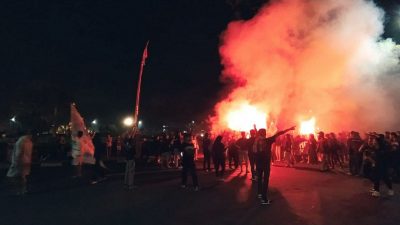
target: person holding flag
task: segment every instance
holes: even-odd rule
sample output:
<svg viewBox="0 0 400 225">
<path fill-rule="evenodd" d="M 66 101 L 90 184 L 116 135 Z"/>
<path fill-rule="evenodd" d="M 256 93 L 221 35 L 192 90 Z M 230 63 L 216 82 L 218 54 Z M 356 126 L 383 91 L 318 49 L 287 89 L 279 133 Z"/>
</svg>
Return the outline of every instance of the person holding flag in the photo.
<svg viewBox="0 0 400 225">
<path fill-rule="evenodd" d="M 83 119 L 77 110 L 74 102 L 71 106 L 71 130 L 72 152 L 72 164 L 75 169 L 73 177 L 82 177 L 82 168 L 83 164 L 95 165 L 94 152 L 94 146 L 92 141 L 92 137 L 88 132 L 84 123 Z"/>
</svg>

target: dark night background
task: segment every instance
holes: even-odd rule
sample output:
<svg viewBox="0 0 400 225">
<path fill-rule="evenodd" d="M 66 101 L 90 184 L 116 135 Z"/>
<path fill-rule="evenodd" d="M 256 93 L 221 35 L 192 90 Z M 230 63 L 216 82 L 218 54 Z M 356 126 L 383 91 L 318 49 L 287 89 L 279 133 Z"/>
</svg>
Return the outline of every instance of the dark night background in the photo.
<svg viewBox="0 0 400 225">
<path fill-rule="evenodd" d="M 123 117 L 133 113 L 135 100 L 137 79 L 142 52 L 146 41 L 150 39 L 149 54 L 143 79 L 140 117 L 148 128 L 161 127 L 162 123 L 178 126 L 193 120 L 199 121 L 205 119 L 219 99 L 224 86 L 218 81 L 221 68 L 218 52 L 219 36 L 231 20 L 251 18 L 262 4 L 267 2 L 262 0 L 146 0 L 124 1 L 102 0 L 97 1 L 69 0 L 16 1 L 16 0 L 0 2 L 0 43 L 1 47 L 0 56 L 1 63 L 0 70 L 1 81 L 0 86 L 0 123 L 7 123 L 14 114 L 27 121 L 34 116 L 50 123 L 65 123 L 69 118 L 69 102 L 76 102 L 79 110 L 88 122 L 96 117 L 101 124 L 120 123 Z M 387 11 L 387 29 L 385 35 L 392 37 L 399 43 L 400 26 L 395 29 L 396 1 L 381 1 L 375 1 Z M 31 124 L 41 124 L 37 121 L 30 121 Z"/>
</svg>

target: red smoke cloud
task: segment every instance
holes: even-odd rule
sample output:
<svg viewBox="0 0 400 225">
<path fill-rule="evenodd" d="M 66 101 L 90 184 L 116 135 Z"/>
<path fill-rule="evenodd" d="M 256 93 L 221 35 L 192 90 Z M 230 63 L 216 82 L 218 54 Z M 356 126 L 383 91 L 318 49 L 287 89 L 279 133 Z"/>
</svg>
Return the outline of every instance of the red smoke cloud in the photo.
<svg viewBox="0 0 400 225">
<path fill-rule="evenodd" d="M 272 123 L 281 128 L 315 117 L 317 128 L 328 131 L 359 130 L 363 131 L 392 129 L 399 124 L 397 119 L 398 111 L 393 104 L 399 93 L 389 93 L 389 88 L 384 88 L 381 84 L 390 79 L 398 83 L 399 72 L 399 47 L 390 39 L 382 39 L 384 12 L 371 1 L 361 0 L 283 0 L 273 2 L 263 7 L 253 19 L 246 21 L 235 21 L 230 23 L 221 37 L 220 55 L 223 66 L 222 80 L 233 82 L 234 87 L 224 100 L 215 105 L 216 115 L 211 118 L 212 130 L 216 132 L 229 129 L 229 115 L 237 111 L 244 105 L 248 104 L 264 114 L 268 124 Z M 246 129 L 253 126 L 244 112 L 241 117 L 236 115 L 235 120 L 247 121 Z M 257 124 L 258 127 L 266 127 L 267 124 Z"/>
</svg>

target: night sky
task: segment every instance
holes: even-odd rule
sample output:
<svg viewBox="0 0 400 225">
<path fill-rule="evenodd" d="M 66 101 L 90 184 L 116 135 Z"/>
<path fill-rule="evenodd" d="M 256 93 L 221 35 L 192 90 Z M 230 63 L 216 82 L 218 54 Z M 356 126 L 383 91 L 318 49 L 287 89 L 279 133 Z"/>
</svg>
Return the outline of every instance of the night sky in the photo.
<svg viewBox="0 0 400 225">
<path fill-rule="evenodd" d="M 145 67 L 143 79 L 140 117 L 148 127 L 158 127 L 164 124 L 178 125 L 194 120 L 198 121 L 205 119 L 221 96 L 225 86 L 218 81 L 221 68 L 218 52 L 219 36 L 229 22 L 235 19 L 249 19 L 265 1 L 259 0 L 145 0 L 125 1 L 103 0 L 94 1 L 70 0 L 15 1 L 15 0 L 0 2 L 0 43 L 1 47 L 0 86 L 0 118 L 3 123 L 13 116 L 28 111 L 46 119 L 55 115 L 54 122 L 68 121 L 68 102 L 76 102 L 81 113 L 87 120 L 98 119 L 101 124 L 118 123 L 125 116 L 133 113 L 139 67 L 144 46 L 147 40 L 150 40 L 148 60 Z M 387 27 L 394 27 L 395 1 L 382 1 L 378 3 L 388 10 Z M 399 42 L 400 27 L 396 29 L 387 29 L 385 35 L 393 37 Z"/>
</svg>

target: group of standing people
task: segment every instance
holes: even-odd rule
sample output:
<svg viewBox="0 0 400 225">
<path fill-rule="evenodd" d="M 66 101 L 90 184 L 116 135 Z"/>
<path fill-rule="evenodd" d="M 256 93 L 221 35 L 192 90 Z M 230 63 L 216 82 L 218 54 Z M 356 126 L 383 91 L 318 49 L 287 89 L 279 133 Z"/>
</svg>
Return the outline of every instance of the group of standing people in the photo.
<svg viewBox="0 0 400 225">
<path fill-rule="evenodd" d="M 270 137 L 266 137 L 267 133 L 265 129 L 253 130 L 250 131 L 250 138 L 247 139 L 244 132 L 241 133 L 241 137 L 234 143 L 230 140 L 227 148 L 223 142 L 224 137 L 220 135 L 216 137 L 213 144 L 208 134 L 204 134 L 203 144 L 202 144 L 204 155 L 204 159 L 203 170 L 210 171 L 211 158 L 213 159 L 215 174 L 218 178 L 222 179 L 225 169 L 226 158 L 229 146 L 235 145 L 239 154 L 241 171 L 243 172 L 242 166 L 245 166 L 245 173 L 251 172 L 251 179 L 258 182 L 258 197 L 263 205 L 271 204 L 267 194 L 269 183 L 271 160 L 271 147 L 278 137 L 290 131 L 295 129 L 295 127 L 290 128 L 279 132 Z M 197 175 L 194 166 L 194 161 L 192 161 L 192 156 L 190 162 L 183 163 L 182 176 L 182 183 L 183 187 L 186 187 L 187 171 L 191 171 L 193 178 L 193 182 L 196 190 L 198 190 L 198 184 Z M 183 150 L 184 156 L 187 154 L 187 150 Z M 248 166 L 250 166 L 250 171 L 248 170 Z"/>
<path fill-rule="evenodd" d="M 366 134 L 366 137 L 363 141 L 358 132 L 353 131 L 350 138 L 347 140 L 349 151 L 349 166 L 350 174 L 356 176 L 363 176 L 369 178 L 373 184 L 371 191 L 372 196 L 377 197 L 381 196 L 380 187 L 380 182 L 384 181 L 388 189 L 388 195 L 390 196 L 394 195 L 392 184 L 392 180 L 400 179 L 400 160 L 399 137 L 397 132 L 386 132 L 386 135 L 374 132 Z"/>
</svg>

